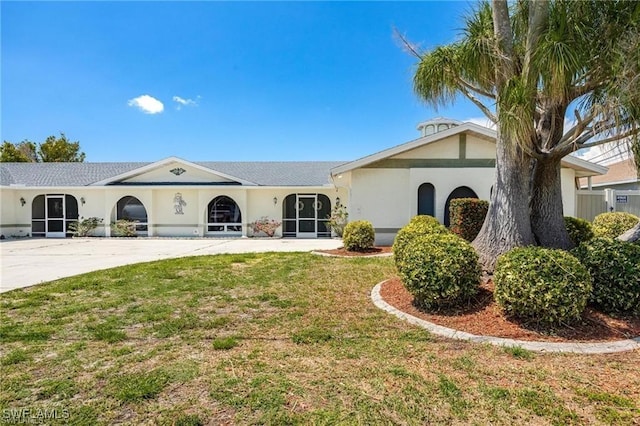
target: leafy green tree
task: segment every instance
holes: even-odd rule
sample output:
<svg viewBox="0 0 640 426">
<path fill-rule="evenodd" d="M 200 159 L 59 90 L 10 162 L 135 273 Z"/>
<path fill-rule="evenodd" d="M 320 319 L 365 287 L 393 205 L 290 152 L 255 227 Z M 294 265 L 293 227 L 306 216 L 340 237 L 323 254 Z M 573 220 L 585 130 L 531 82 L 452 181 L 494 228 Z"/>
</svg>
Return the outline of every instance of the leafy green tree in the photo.
<svg viewBox="0 0 640 426">
<path fill-rule="evenodd" d="M 85 153 L 80 151 L 80 145 L 78 141 L 72 142 L 68 140 L 64 133 L 60 133 L 60 137 L 50 136 L 38 147 L 38 154 L 42 162 L 83 162 L 86 156 Z"/>
<path fill-rule="evenodd" d="M 420 60 L 414 79 L 414 89 L 421 98 L 437 107 L 450 104 L 460 94 L 474 103 L 497 127 L 496 156 L 496 180 L 488 214 L 481 230 L 473 243 L 485 268 L 492 271 L 499 255 L 515 247 L 538 244 L 550 247 L 568 248 L 572 245 L 564 226 L 560 174 L 560 160 L 573 151 L 615 141 L 630 140 L 637 144 L 640 112 L 640 83 L 637 77 L 640 69 L 640 2 L 587 0 L 579 2 L 564 0 L 515 1 L 494 0 L 490 4 L 482 1 L 466 19 L 461 39 L 453 43 L 422 53 L 408 45 Z M 565 126 L 566 117 L 574 117 L 569 126 Z"/>
<path fill-rule="evenodd" d="M 5 140 L 0 148 L 0 162 L 37 162 L 36 146 L 35 143 L 26 140 L 16 144 L 6 141 Z"/>
<path fill-rule="evenodd" d="M 84 162 L 86 156 L 85 153 L 80 151 L 80 145 L 78 141 L 73 142 L 68 140 L 64 133 L 60 132 L 60 137 L 50 136 L 46 138 L 45 142 L 37 145 L 31 141 L 25 140 L 16 144 L 6 141 L 0 147 L 0 162 Z"/>
</svg>

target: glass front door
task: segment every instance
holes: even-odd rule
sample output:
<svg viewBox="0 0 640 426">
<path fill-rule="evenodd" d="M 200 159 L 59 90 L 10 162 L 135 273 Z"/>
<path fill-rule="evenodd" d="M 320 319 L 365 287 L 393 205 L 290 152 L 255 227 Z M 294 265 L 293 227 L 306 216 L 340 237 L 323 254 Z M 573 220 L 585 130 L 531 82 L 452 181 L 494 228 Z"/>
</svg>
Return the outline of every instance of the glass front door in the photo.
<svg viewBox="0 0 640 426">
<path fill-rule="evenodd" d="M 317 238 L 316 219 L 316 195 L 299 195 L 297 204 L 298 216 L 298 221 L 297 238 Z"/>
<path fill-rule="evenodd" d="M 47 195 L 46 200 L 46 237 L 61 238 L 65 238 L 65 199 L 63 195 Z"/>
<path fill-rule="evenodd" d="M 331 231 L 327 224 L 331 211 L 331 203 L 327 195 L 321 194 L 290 194 L 283 200 L 283 237 L 312 238 L 322 237 L 327 238 L 331 238 Z"/>
</svg>

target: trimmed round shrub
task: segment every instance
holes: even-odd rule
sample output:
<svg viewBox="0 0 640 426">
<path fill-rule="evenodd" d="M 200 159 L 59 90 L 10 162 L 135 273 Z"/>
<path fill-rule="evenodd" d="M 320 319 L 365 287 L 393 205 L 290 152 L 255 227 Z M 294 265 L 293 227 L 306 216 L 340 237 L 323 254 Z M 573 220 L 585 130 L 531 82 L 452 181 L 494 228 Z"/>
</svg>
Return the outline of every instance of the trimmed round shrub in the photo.
<svg viewBox="0 0 640 426">
<path fill-rule="evenodd" d="M 596 237 L 615 238 L 632 228 L 640 221 L 640 218 L 632 214 L 624 212 L 612 212 L 608 213 L 603 213 L 596 216 L 593 222 L 593 230 Z"/>
<path fill-rule="evenodd" d="M 588 301 L 592 288 L 591 278 L 587 270 L 579 260 L 566 251 L 539 247 L 523 247 L 511 250 L 498 258 L 494 274 L 495 289 L 494 294 L 496 302 L 508 316 L 531 321 L 545 325 L 557 325 L 571 322 L 580 319 Z"/>
<path fill-rule="evenodd" d="M 572 217 L 564 217 L 565 226 L 572 242 L 577 246 L 584 242 L 591 240 L 594 236 L 594 234 L 591 223 L 584 219 Z"/>
<path fill-rule="evenodd" d="M 591 295 L 590 302 L 606 312 L 613 313 L 640 313 L 640 246 L 630 243 L 612 239 L 602 238 L 595 238 L 590 241 L 582 244 L 572 252 L 588 270 L 591 275 L 593 283 L 593 290 Z"/>
<path fill-rule="evenodd" d="M 435 233 L 428 235 L 417 235 L 406 243 L 405 251 L 402 262 L 398 268 L 402 281 L 409 292 L 413 295 L 418 306 L 429 309 L 458 305 L 466 302 L 476 294 L 478 290 L 481 276 L 481 269 L 478 262 L 478 255 L 468 242 L 450 233 Z"/>
<path fill-rule="evenodd" d="M 480 231 L 484 222 L 488 211 L 489 205 L 488 201 L 475 198 L 460 198 L 451 200 L 450 205 L 450 229 L 454 234 L 458 235 L 468 241 L 473 241 Z"/>
<path fill-rule="evenodd" d="M 363 220 L 356 221 L 350 222 L 344 227 L 343 238 L 344 247 L 349 251 L 364 251 L 373 248 L 375 239 L 375 232 L 371 222 Z"/>
<path fill-rule="evenodd" d="M 411 219 L 409 223 L 399 230 L 394 240 L 393 249 L 394 259 L 397 267 L 399 263 L 401 263 L 404 255 L 406 244 L 417 236 L 435 234 L 449 233 L 449 230 L 434 217 L 427 215 L 417 215 Z"/>
</svg>

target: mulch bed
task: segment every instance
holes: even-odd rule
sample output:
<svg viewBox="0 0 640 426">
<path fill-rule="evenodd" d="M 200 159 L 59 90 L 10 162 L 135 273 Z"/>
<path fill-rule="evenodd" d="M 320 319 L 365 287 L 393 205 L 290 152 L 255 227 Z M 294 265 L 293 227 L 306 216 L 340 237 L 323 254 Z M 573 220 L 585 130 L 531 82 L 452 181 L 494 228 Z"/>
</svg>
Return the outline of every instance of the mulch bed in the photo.
<svg viewBox="0 0 640 426">
<path fill-rule="evenodd" d="M 614 318 L 588 307 L 582 320 L 577 323 L 553 330 L 543 329 L 534 324 L 529 324 L 505 318 L 493 299 L 493 282 L 489 279 L 483 280 L 480 292 L 470 304 L 462 309 L 446 311 L 426 312 L 414 306 L 414 298 L 405 288 L 399 278 L 392 278 L 381 285 L 381 296 L 387 303 L 404 312 L 427 321 L 443 326 L 473 334 L 533 341 L 562 342 L 600 342 L 634 338 L 640 336 L 640 318 Z"/>
<path fill-rule="evenodd" d="M 335 249 L 327 250 L 315 250 L 319 252 L 338 256 L 359 257 L 372 256 L 372 255 L 392 253 L 392 247 L 388 246 L 379 246 L 381 247 L 376 247 L 363 251 L 348 251 L 343 247 Z"/>
</svg>

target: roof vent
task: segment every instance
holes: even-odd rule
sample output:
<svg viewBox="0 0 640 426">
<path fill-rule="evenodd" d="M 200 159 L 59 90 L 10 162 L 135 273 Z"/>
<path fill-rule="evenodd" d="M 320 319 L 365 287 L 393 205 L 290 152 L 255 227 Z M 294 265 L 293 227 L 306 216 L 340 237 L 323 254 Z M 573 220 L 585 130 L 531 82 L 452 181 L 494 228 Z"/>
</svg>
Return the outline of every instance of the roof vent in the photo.
<svg viewBox="0 0 640 426">
<path fill-rule="evenodd" d="M 444 117 L 439 117 L 434 119 L 419 123 L 416 129 L 421 132 L 422 137 L 428 136 L 438 132 L 450 129 L 461 124 L 461 122 L 452 119 L 442 118 Z"/>
</svg>

